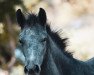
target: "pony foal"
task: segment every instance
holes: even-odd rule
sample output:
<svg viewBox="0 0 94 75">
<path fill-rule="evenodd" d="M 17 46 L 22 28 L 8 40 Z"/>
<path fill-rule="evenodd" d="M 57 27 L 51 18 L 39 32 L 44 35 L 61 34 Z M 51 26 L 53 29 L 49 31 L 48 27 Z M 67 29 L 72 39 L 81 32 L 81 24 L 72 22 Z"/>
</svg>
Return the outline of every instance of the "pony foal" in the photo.
<svg viewBox="0 0 94 75">
<path fill-rule="evenodd" d="M 46 23 L 47 19 L 45 10 L 42 8 L 40 8 L 38 15 L 36 15 L 32 13 L 27 15 L 27 19 L 21 11 L 19 8 L 16 13 L 17 21 L 20 27 L 21 27 L 21 31 L 19 35 L 19 44 L 16 50 L 21 54 L 22 58 L 21 57 L 16 57 L 19 58 L 23 62 L 25 66 L 24 69 L 25 74 L 30 75 L 94 75 L 94 61 L 92 60 L 87 61 L 85 62 L 77 60 L 72 57 L 71 53 L 65 51 L 66 43 L 66 39 L 62 39 L 58 36 L 57 32 L 52 32 L 48 24 Z M 17 53 L 15 53 L 16 55 L 17 56 Z"/>
</svg>

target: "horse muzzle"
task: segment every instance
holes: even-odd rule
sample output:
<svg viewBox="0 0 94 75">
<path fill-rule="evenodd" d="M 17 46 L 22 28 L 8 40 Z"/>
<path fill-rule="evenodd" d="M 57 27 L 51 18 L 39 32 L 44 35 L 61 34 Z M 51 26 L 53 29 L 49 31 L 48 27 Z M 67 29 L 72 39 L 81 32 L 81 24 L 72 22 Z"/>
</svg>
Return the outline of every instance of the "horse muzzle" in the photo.
<svg viewBox="0 0 94 75">
<path fill-rule="evenodd" d="M 41 70 L 40 66 L 36 65 L 35 65 L 31 68 L 27 68 L 29 67 L 25 66 L 24 69 L 25 74 L 32 75 L 38 75 L 39 74 Z"/>
</svg>

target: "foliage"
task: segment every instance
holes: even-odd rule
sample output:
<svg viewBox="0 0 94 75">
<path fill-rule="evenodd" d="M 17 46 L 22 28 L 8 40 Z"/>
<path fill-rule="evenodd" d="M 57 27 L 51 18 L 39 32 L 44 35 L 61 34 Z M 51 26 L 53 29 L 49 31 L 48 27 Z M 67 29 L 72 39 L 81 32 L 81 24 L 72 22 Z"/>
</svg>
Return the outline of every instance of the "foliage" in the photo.
<svg viewBox="0 0 94 75">
<path fill-rule="evenodd" d="M 19 5 L 23 6 L 23 4 L 22 0 L 1 0 L 0 3 L 0 22 L 3 22 L 5 19 L 5 15 L 8 14 L 9 14 L 10 17 L 13 22 L 15 19 L 15 5 Z"/>
<path fill-rule="evenodd" d="M 14 47 L 10 47 L 14 45 L 11 44 L 11 40 L 14 44 L 15 43 L 16 37 L 15 33 L 16 34 L 17 34 L 17 30 L 16 32 L 13 27 L 16 21 L 15 12 L 15 6 L 18 5 L 22 7 L 24 10 L 25 8 L 25 7 L 22 0 L 0 0 L 0 22 L 3 23 L 4 27 L 4 31 L 1 35 L 0 33 L 0 67 L 5 66 L 7 66 L 7 62 L 8 64 L 9 62 L 10 61 L 12 56 L 13 56 L 13 51 Z"/>
</svg>

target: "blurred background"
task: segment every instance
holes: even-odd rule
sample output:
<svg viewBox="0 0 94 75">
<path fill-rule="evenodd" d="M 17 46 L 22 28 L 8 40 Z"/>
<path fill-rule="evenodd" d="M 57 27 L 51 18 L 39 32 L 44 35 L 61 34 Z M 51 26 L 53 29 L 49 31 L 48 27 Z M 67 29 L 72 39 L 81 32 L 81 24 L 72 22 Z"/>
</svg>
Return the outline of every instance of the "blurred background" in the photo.
<svg viewBox="0 0 94 75">
<path fill-rule="evenodd" d="M 14 52 L 17 42 L 18 36 L 20 29 L 20 28 L 17 23 L 15 15 L 16 10 L 19 8 L 26 12 L 26 11 L 35 13 L 37 14 L 39 10 L 40 7 L 44 8 L 46 10 L 47 14 L 48 23 L 50 24 L 51 28 L 53 31 L 57 31 L 60 30 L 60 32 L 59 34 L 61 38 L 69 38 L 67 42 L 68 46 L 67 46 L 66 50 L 73 53 L 73 57 L 80 60 L 85 61 L 93 57 L 94 57 L 94 20 L 94 0 L 0 0 L 0 75 L 24 75 L 23 69 L 23 65 L 20 63 L 22 62 L 16 61 L 14 54 Z"/>
</svg>

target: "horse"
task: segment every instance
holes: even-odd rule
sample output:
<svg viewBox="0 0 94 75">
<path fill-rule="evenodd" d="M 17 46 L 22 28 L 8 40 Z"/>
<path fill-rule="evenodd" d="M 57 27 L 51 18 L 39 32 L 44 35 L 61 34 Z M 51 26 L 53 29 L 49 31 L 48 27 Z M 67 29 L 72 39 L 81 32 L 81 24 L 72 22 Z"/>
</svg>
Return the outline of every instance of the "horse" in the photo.
<svg viewBox="0 0 94 75">
<path fill-rule="evenodd" d="M 51 30 L 50 26 L 47 22 L 47 18 L 45 10 L 42 8 L 40 8 L 38 14 L 28 13 L 29 14 L 25 14 L 20 10 L 22 9 L 18 9 L 16 12 L 17 21 L 19 25 L 21 28 L 21 30 L 19 34 L 19 43 L 16 49 L 17 53 L 16 53 L 17 58 L 18 58 L 23 62 L 24 66 L 24 71 L 26 75 L 94 75 L 94 58 L 93 60 L 85 61 L 78 60 L 74 58 L 73 59 L 73 54 L 67 51 L 66 50 L 67 42 L 67 38 L 61 39 L 59 35 L 58 36 L 58 31 L 56 32 Z M 18 52 L 19 54 L 18 56 L 17 54 Z"/>
</svg>

